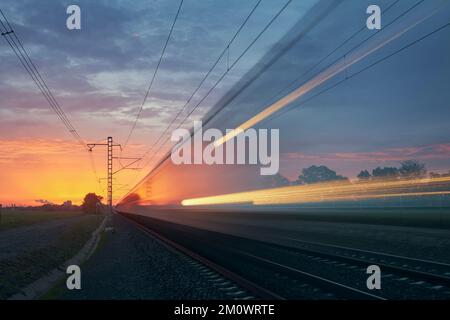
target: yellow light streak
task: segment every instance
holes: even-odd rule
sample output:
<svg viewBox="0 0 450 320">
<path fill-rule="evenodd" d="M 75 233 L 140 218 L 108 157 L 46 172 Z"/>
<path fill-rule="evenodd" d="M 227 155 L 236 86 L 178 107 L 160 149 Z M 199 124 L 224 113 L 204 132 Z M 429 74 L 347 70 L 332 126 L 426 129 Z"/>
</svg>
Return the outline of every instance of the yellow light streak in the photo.
<svg viewBox="0 0 450 320">
<path fill-rule="evenodd" d="M 450 195 L 450 177 L 441 177 L 437 178 L 414 179 L 408 180 L 378 180 L 363 182 L 333 182 L 265 189 L 236 193 L 197 198 L 183 200 L 181 204 L 184 206 L 195 206 L 229 204 L 242 204 L 265 205 L 307 203 L 338 201 L 364 200 L 381 198 L 404 197 L 439 195 Z M 435 190 L 438 188 L 442 190 Z"/>
</svg>

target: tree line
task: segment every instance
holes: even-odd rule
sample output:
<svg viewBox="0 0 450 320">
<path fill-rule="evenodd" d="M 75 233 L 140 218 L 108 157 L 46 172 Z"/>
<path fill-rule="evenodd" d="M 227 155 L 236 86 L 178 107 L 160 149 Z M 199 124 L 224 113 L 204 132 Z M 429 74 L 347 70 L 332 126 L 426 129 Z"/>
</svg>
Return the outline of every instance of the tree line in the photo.
<svg viewBox="0 0 450 320">
<path fill-rule="evenodd" d="M 406 160 L 400 162 L 400 167 L 382 167 L 378 166 L 370 171 L 366 169 L 361 171 L 357 176 L 359 181 L 366 181 L 380 179 L 418 179 L 428 177 L 434 178 L 450 176 L 450 172 L 442 174 L 431 172 L 428 174 L 425 164 L 415 160 Z M 290 181 L 285 177 L 280 174 L 265 178 L 266 182 L 265 185 L 269 187 L 274 187 L 292 185 L 304 185 L 323 182 L 342 181 L 349 181 L 349 178 L 338 174 L 333 170 L 324 165 L 312 165 L 312 166 L 302 169 L 296 181 Z"/>
<path fill-rule="evenodd" d="M 371 173 L 367 170 L 361 171 L 357 176 L 359 180 L 367 180 L 381 178 L 389 178 L 394 179 L 398 178 L 405 179 L 416 179 L 425 178 L 427 175 L 427 170 L 425 164 L 419 162 L 415 160 L 408 160 L 400 162 L 400 167 L 378 167 L 373 169 Z"/>
</svg>

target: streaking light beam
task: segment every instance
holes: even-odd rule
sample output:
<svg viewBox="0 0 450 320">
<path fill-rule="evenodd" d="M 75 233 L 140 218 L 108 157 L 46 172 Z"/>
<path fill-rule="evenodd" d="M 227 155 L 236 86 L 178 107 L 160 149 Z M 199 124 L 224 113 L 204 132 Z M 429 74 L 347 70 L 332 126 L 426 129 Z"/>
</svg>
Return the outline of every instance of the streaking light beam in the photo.
<svg viewBox="0 0 450 320">
<path fill-rule="evenodd" d="M 363 200 L 381 198 L 426 196 L 435 195 L 450 195 L 450 177 L 441 177 L 437 178 L 416 179 L 408 180 L 379 180 L 363 182 L 333 182 L 294 186 L 267 189 L 197 198 L 183 200 L 181 204 L 186 206 L 222 205 L 225 204 L 243 204 L 264 205 L 314 203 L 321 202 Z"/>
<path fill-rule="evenodd" d="M 243 123 L 214 143 L 215 148 L 219 146 L 231 139 L 235 137 L 242 132 L 253 126 L 294 102 L 295 101 L 335 76 L 351 67 L 373 53 L 384 47 L 400 37 L 407 32 L 431 17 L 440 10 L 436 9 L 416 21 L 412 22 L 400 31 L 398 31 L 380 43 L 374 43 L 361 49 L 346 57 L 342 60 L 323 71 L 284 97 L 267 107 L 262 111 Z"/>
</svg>

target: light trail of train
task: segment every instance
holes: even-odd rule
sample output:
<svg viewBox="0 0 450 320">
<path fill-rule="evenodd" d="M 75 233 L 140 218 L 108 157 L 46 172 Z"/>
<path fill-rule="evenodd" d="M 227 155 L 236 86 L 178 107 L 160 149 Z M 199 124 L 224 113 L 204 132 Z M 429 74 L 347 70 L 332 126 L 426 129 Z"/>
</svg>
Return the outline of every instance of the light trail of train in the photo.
<svg viewBox="0 0 450 320">
<path fill-rule="evenodd" d="M 439 7 L 421 18 L 409 23 L 406 27 L 396 32 L 380 43 L 374 43 L 369 46 L 364 47 L 345 57 L 339 62 L 333 65 L 321 72 L 311 79 L 287 95 L 265 108 L 265 109 L 232 130 L 220 139 L 214 142 L 215 147 L 219 146 L 262 121 L 277 112 L 289 105 L 316 88 L 340 73 L 346 71 L 352 66 L 391 43 L 418 25 L 427 20 L 439 12 L 440 7 Z"/>
<path fill-rule="evenodd" d="M 292 186 L 251 191 L 220 195 L 188 199 L 183 200 L 181 204 L 187 206 L 221 205 L 226 204 L 242 204 L 265 205 L 288 204 L 313 203 L 322 202 L 368 200 L 372 199 L 402 197 L 411 197 L 443 195 L 450 195 L 450 176 L 446 177 L 430 178 L 403 180 L 379 180 L 354 182 L 344 181 Z"/>
</svg>

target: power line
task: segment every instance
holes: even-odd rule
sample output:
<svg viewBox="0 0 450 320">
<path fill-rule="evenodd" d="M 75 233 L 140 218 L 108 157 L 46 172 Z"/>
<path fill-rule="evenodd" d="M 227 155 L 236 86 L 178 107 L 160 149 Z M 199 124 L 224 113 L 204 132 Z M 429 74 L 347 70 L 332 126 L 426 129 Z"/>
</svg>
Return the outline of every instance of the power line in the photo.
<svg viewBox="0 0 450 320">
<path fill-rule="evenodd" d="M 384 57 L 379 59 L 355 73 L 350 75 L 331 86 L 321 91 L 307 99 L 302 102 L 302 103 L 291 106 L 279 112 L 274 116 L 269 119 L 273 120 L 277 118 L 289 111 L 299 106 L 304 104 L 317 97 L 337 87 L 348 80 L 368 70 L 394 56 L 411 47 L 429 37 L 437 33 L 450 26 L 450 23 L 448 23 L 436 29 L 417 39 L 402 47 L 390 54 Z M 265 121 L 269 120 L 268 117 Z"/>
<path fill-rule="evenodd" d="M 274 116 L 270 118 L 266 118 L 264 121 L 272 120 L 277 118 L 289 111 L 299 106 L 300 105 L 304 104 L 317 97 L 337 87 L 348 80 L 370 69 L 392 57 L 417 44 L 429 37 L 437 33 L 450 26 L 450 22 L 446 24 L 411 42 L 388 55 L 382 58 L 381 58 L 369 65 L 357 72 L 351 75 L 329 87 L 317 93 L 301 103 L 287 108 L 279 112 Z M 153 172 L 157 167 L 156 167 L 151 171 Z"/>
<path fill-rule="evenodd" d="M 420 0 L 411 6 L 389 22 L 381 29 L 373 33 L 368 37 L 364 39 L 352 47 L 340 56 L 324 67 L 318 71 L 315 75 L 311 76 L 308 80 L 304 81 L 301 86 L 307 83 L 323 72 L 327 70 L 340 61 L 348 56 L 352 52 L 360 47 L 365 43 L 390 26 L 417 7 L 422 4 L 426 0 Z M 328 58 L 332 54 L 328 54 L 326 58 L 321 60 L 310 69 L 298 77 L 272 97 L 272 99 L 276 97 L 284 91 L 289 88 L 296 84 L 296 82 Z M 367 27 L 363 26 L 363 27 L 340 45 L 332 51 L 332 53 L 336 52 L 340 48 Z M 400 1 L 397 0 L 387 8 L 383 11 L 385 12 L 389 11 L 389 10 Z M 349 79 L 347 74 L 347 70 L 345 70 L 346 74 L 346 78 L 345 80 Z"/>
<path fill-rule="evenodd" d="M 278 92 L 275 96 L 276 96 L 282 93 L 285 89 L 289 87 L 297 81 L 320 65 L 340 49 L 348 43 L 353 39 L 359 34 L 367 29 L 366 25 L 363 25 L 363 26 L 331 51 L 325 56 L 316 63 L 299 77 L 298 77 L 292 82 L 287 86 Z M 390 6 L 383 10 L 384 15 L 400 1 L 401 0 L 395 0 Z M 371 37 L 381 31 L 382 30 L 379 30 L 372 35 L 359 44 L 357 45 L 359 46 L 370 39 Z M 419 1 L 423 3 L 424 0 Z M 355 48 L 352 48 L 352 49 L 348 51 L 351 51 Z M 346 52 L 347 55 L 350 52 Z M 386 27 L 390 24 L 387 25 L 383 27 Z M 416 3 L 416 5 L 414 7 L 418 5 Z M 336 62 L 335 60 L 333 63 Z M 397 19 L 399 18 L 398 16 Z"/>
<path fill-rule="evenodd" d="M 432 35 L 437 33 L 450 26 L 450 22 L 437 28 L 423 36 L 403 46 L 397 50 L 386 56 L 379 59 L 355 73 L 346 77 L 346 78 L 323 90 L 312 96 L 300 104 L 293 105 L 279 112 L 275 116 L 265 119 L 264 121 L 272 120 L 277 118 L 287 112 L 323 94 L 328 91 L 337 87 L 341 84 L 350 79 L 366 71 L 387 60 L 409 48 L 419 43 Z M 157 164 L 151 171 L 150 174 L 156 170 L 167 158 L 165 158 Z M 412 10 L 410 8 L 408 11 Z M 424 1 L 422 0 L 420 3 Z M 414 7 L 418 4 L 418 2 Z M 401 16 L 405 14 L 403 13 Z"/>
<path fill-rule="evenodd" d="M 0 30 L 5 39 L 25 69 L 39 89 L 44 97 L 63 123 L 67 129 L 74 137 L 77 141 L 85 147 L 85 145 L 82 139 L 53 95 L 39 71 L 27 52 L 18 36 L 11 26 L 8 20 L 0 8 L 0 12 L 7 25 L 0 19 L 0 23 L 5 32 L 1 28 Z"/>
<path fill-rule="evenodd" d="M 3 18 L 4 22 L 0 18 L 0 31 L 2 36 L 3 36 L 22 65 L 51 107 L 69 132 L 80 145 L 87 150 L 86 145 L 76 129 L 72 124 L 49 88 L 47 84 L 41 75 L 37 67 L 31 58 L 17 34 L 12 27 L 1 8 L 0 13 Z M 91 167 L 97 181 L 98 179 L 98 175 L 94 160 L 91 154 L 89 154 Z"/>
<path fill-rule="evenodd" d="M 259 33 L 243 51 L 235 61 L 229 67 L 214 84 L 208 91 L 206 94 L 191 110 L 183 119 L 181 123 L 176 127 L 176 129 L 180 128 L 188 118 L 212 92 L 225 77 L 229 72 L 240 60 L 256 42 L 274 22 L 281 14 L 293 0 L 288 0 L 276 14 L 272 18 Z M 158 149 L 146 163 L 143 167 L 145 167 L 152 161 L 155 156 L 162 148 L 167 142 L 170 138 L 166 138 L 163 143 Z M 144 157 L 153 150 L 151 148 L 145 152 Z"/>
<path fill-rule="evenodd" d="M 99 180 L 98 172 L 96 167 L 95 160 L 91 152 L 88 152 L 90 162 L 91 166 L 91 169 L 95 177 L 98 184 L 99 189 L 97 190 L 101 191 L 101 184 Z"/>
<path fill-rule="evenodd" d="M 382 29 L 375 32 L 352 47 L 340 56 L 321 69 L 314 75 L 307 80 L 303 84 L 309 81 L 322 72 L 328 69 L 335 64 L 341 60 L 346 58 L 350 53 L 360 47 L 365 43 L 374 37 L 383 30 L 387 28 L 401 18 L 424 2 L 426 0 L 420 0 L 404 11 L 393 19 L 388 23 Z M 286 90 L 295 85 L 302 78 L 320 65 L 345 45 L 353 39 L 359 34 L 368 28 L 364 25 L 358 30 L 322 58 L 310 68 L 302 74 L 280 90 L 274 95 L 272 96 L 271 100 L 275 98 L 281 94 Z M 212 115 L 206 120 L 206 123 L 219 114 L 227 105 L 226 103 L 222 108 L 220 108 Z M 386 13 L 396 5 L 400 1 L 396 0 L 385 9 L 382 11 Z M 265 102 L 264 106 L 267 104 Z"/>
<path fill-rule="evenodd" d="M 184 123 L 187 119 L 197 108 L 211 93 L 224 78 L 228 73 L 240 60 L 256 42 L 274 22 L 288 6 L 293 0 L 288 0 L 281 8 L 272 18 L 246 48 L 233 63 L 231 66 L 228 63 L 227 69 L 215 83 L 208 91 L 204 97 L 200 100 L 183 120 L 176 128 L 180 128 Z M 229 44 L 230 44 L 234 41 L 238 34 L 243 28 L 248 21 L 250 17 L 254 12 L 259 5 L 261 1 L 258 1 L 232 38 L 219 57 L 202 80 L 191 96 L 188 101 L 179 112 L 179 113 L 174 119 L 178 117 L 190 101 L 195 94 L 200 88 L 207 77 L 212 71 L 217 64 L 229 48 Z M 152 161 L 155 156 L 167 142 L 168 137 L 159 148 L 145 164 L 142 168 L 144 168 Z M 153 149 L 157 145 L 154 144 L 143 154 L 142 159 L 146 157 Z M 167 127 L 163 134 L 158 140 L 168 131 Z M 175 120 L 173 120 L 169 126 L 171 126 Z M 151 170 L 153 171 L 157 166 Z"/>
<path fill-rule="evenodd" d="M 362 26 L 359 30 L 344 41 L 323 58 L 319 62 L 315 64 L 309 69 L 299 77 L 298 77 L 287 86 L 278 92 L 275 97 L 294 84 L 300 79 L 314 69 L 334 53 L 336 52 L 361 32 L 366 29 L 366 26 Z M 314 76 L 311 77 L 310 80 L 325 70 L 326 70 L 342 59 L 355 50 L 378 34 L 383 30 L 379 30 L 374 33 L 354 46 L 346 52 L 323 68 Z M 399 15 L 387 24 L 382 28 L 385 29 L 394 23 L 399 19 L 414 9 L 426 0 L 420 0 Z M 213 113 L 207 120 L 203 121 L 204 125 L 210 121 L 225 108 L 232 99 L 230 99 L 227 103 Z M 385 14 L 387 12 L 399 2 L 399 0 L 397 0 L 384 10 Z M 263 72 L 267 69 L 266 67 Z"/>
<path fill-rule="evenodd" d="M 170 123 L 158 138 L 144 155 L 144 156 L 157 146 L 161 140 L 170 129 L 174 123 L 189 104 L 198 91 L 203 85 L 206 80 L 226 53 L 229 53 L 230 47 L 238 35 L 247 23 L 261 2 L 263 0 L 258 0 L 251 10 L 250 12 L 227 44 L 218 57 L 204 76 L 186 102 L 178 111 L 178 113 L 172 119 Z M 229 71 L 229 64 L 227 68 Z"/>
<path fill-rule="evenodd" d="M 155 69 L 149 86 L 147 90 L 142 103 L 139 110 L 135 120 L 125 141 L 123 148 L 125 148 L 127 145 L 136 127 L 138 121 L 143 110 L 143 109 L 152 87 L 158 71 L 166 50 L 168 43 L 170 39 L 176 23 L 183 4 L 183 0 L 181 0 L 178 9 L 167 37 L 160 56 L 157 65 Z"/>
<path fill-rule="evenodd" d="M 272 18 L 269 22 L 252 41 L 239 56 L 231 65 L 227 71 L 220 77 L 207 93 L 194 107 L 185 117 L 181 123 L 177 128 L 180 128 L 191 114 L 196 110 L 199 106 L 209 95 L 217 86 L 224 78 L 228 73 L 241 59 L 250 49 L 260 38 L 275 21 L 282 13 L 288 6 L 293 0 L 288 0 L 276 14 Z"/>
<path fill-rule="evenodd" d="M 313 70 L 318 66 L 323 63 L 326 59 L 336 52 L 351 40 L 364 30 L 367 30 L 365 25 L 355 33 L 345 40 L 317 63 L 282 89 L 276 94 L 270 99 L 272 99 L 283 93 L 287 89 L 296 84 L 296 82 L 302 78 Z M 314 75 L 306 81 L 303 84 L 309 81 L 322 72 L 326 70 L 341 60 L 347 58 L 345 57 L 378 34 L 381 30 L 379 30 L 374 33 L 354 46 L 339 57 L 320 70 Z M 403 12 L 398 16 L 390 22 L 383 27 L 383 30 L 390 26 L 399 19 L 425 1 L 426 0 L 420 0 Z M 213 113 L 209 118 L 203 121 L 204 125 L 210 121 L 220 113 L 231 101 L 236 95 L 226 103 L 220 108 Z M 386 8 L 383 12 L 387 12 L 400 1 L 396 0 L 396 1 Z M 267 68 L 260 72 L 260 73 L 264 72 Z M 248 86 L 251 83 L 247 83 Z M 252 80 L 257 79 L 253 78 Z"/>
</svg>

